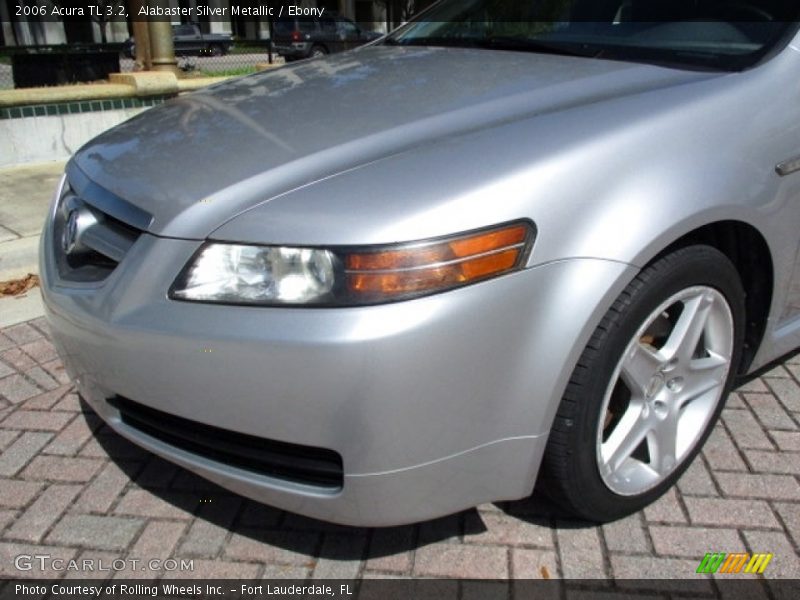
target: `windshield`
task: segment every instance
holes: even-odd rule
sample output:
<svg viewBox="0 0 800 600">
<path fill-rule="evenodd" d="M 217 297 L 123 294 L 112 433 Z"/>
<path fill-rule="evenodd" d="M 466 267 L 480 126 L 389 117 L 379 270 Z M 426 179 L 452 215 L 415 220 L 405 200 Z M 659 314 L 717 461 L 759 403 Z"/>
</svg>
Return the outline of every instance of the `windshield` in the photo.
<svg viewBox="0 0 800 600">
<path fill-rule="evenodd" d="M 447 0 L 442 1 L 388 37 L 385 43 L 397 45 L 451 46 L 564 54 L 608 59 L 658 63 L 671 66 L 720 70 L 739 70 L 752 66 L 783 45 L 798 28 L 800 3 L 796 0 Z"/>
</svg>

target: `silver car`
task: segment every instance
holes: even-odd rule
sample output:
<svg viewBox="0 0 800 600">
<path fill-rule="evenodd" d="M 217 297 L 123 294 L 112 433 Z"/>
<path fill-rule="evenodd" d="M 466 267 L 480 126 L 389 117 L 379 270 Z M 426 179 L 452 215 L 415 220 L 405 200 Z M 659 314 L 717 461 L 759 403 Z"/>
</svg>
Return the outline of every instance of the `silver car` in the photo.
<svg viewBox="0 0 800 600">
<path fill-rule="evenodd" d="M 604 522 L 637 511 L 663 494 L 690 464 L 708 436 L 735 381 L 800 346 L 800 7 L 766 0 L 687 2 L 565 0 L 559 3 L 445 0 L 389 36 L 363 49 L 261 73 L 171 100 L 103 134 L 79 150 L 69 163 L 42 237 L 41 261 L 44 301 L 58 348 L 85 401 L 121 436 L 237 493 L 305 515 L 345 524 L 384 526 L 428 519 L 483 503 L 527 497 L 537 482 L 577 517 Z"/>
</svg>

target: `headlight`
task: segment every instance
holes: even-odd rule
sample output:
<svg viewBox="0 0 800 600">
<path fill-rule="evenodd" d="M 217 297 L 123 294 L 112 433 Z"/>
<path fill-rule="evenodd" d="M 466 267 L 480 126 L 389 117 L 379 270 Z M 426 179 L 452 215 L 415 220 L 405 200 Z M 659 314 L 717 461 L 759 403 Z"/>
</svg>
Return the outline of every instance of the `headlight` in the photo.
<svg viewBox="0 0 800 600">
<path fill-rule="evenodd" d="M 533 225 L 528 220 L 441 239 L 394 245 L 362 248 L 310 248 L 243 245 L 211 242 L 204 245 L 184 269 L 171 288 L 169 297 L 179 300 L 237 304 L 338 306 L 376 304 L 408 299 L 440 292 L 505 274 L 523 268 L 535 237 Z"/>
<path fill-rule="evenodd" d="M 178 299 L 232 303 L 273 304 L 303 304 L 317 301 L 331 294 L 335 282 L 334 255 L 326 250 L 280 247 L 265 247 L 211 243 L 204 246 L 189 267 L 173 287 L 171 296 Z"/>
</svg>

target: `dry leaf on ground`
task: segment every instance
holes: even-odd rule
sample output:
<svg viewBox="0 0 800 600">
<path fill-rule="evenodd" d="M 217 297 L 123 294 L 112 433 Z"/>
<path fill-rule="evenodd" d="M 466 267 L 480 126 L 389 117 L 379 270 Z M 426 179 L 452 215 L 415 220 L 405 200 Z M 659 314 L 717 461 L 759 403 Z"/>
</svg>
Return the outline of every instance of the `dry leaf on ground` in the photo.
<svg viewBox="0 0 800 600">
<path fill-rule="evenodd" d="M 17 296 L 22 294 L 39 285 L 39 276 L 30 273 L 22 278 L 9 281 L 0 282 L 0 297 L 13 296 Z"/>
</svg>

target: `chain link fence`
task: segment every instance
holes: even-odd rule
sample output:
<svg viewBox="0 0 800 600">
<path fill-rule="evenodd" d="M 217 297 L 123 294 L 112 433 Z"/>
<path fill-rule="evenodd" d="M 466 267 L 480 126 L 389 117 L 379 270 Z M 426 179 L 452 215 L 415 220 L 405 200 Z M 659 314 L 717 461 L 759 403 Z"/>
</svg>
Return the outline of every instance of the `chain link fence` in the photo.
<svg viewBox="0 0 800 600">
<path fill-rule="evenodd" d="M 283 63 L 283 59 L 274 52 L 270 57 L 268 40 L 260 40 L 256 41 L 242 41 L 235 43 L 227 53 L 221 56 L 197 55 L 176 56 L 178 63 L 178 68 L 189 76 L 235 76 L 251 74 L 257 71 L 257 65 L 269 63 L 271 58 L 272 64 Z M 133 70 L 133 61 L 125 57 L 121 62 L 122 71 Z"/>
</svg>

